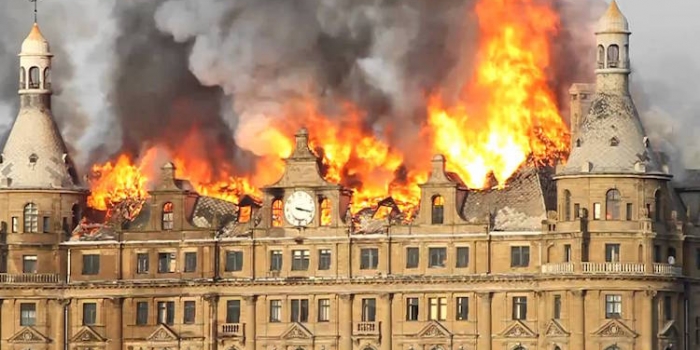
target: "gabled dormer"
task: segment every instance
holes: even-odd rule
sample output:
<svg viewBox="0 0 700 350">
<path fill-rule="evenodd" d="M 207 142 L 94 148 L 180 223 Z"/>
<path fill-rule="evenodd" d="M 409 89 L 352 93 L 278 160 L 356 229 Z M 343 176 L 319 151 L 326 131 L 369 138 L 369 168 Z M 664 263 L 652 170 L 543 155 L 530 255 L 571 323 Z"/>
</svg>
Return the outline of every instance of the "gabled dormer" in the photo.
<svg viewBox="0 0 700 350">
<path fill-rule="evenodd" d="M 445 157 L 442 155 L 435 155 L 432 160 L 432 168 L 428 179 L 425 183 L 420 185 L 421 191 L 421 198 L 419 206 L 419 212 L 415 220 L 415 224 L 430 225 L 447 225 L 465 222 L 460 215 L 460 214 L 467 192 L 467 188 L 457 174 L 445 171 Z"/>
</svg>

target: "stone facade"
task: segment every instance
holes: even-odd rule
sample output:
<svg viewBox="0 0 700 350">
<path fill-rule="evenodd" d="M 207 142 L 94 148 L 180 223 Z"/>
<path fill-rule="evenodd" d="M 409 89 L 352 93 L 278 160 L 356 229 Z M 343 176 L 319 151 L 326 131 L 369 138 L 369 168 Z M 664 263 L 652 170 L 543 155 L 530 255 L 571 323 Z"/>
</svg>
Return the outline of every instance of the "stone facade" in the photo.
<svg viewBox="0 0 700 350">
<path fill-rule="evenodd" d="M 503 190 L 471 191 L 453 174 L 445 172 L 444 158 L 436 155 L 428 182 L 421 185 L 422 197 L 417 216 L 411 221 L 394 212 L 385 218 L 373 212 L 349 215 L 350 192 L 321 178 L 305 130 L 297 135 L 296 150 L 288 160 L 285 174 L 278 182 L 265 188 L 261 202 L 246 198 L 235 204 L 197 195 L 185 181 L 175 179 L 172 163 L 162 167 L 162 177 L 136 220 L 116 229 L 103 228 L 86 235 L 74 230 L 85 209 L 86 192 L 74 184 L 69 164 L 61 155 L 63 144 L 53 122 L 42 124 L 43 132 L 54 138 L 37 158 L 54 162 L 45 167 L 20 169 L 31 176 L 13 183 L 5 172 L 0 190 L 0 349 L 143 350 L 149 349 L 239 350 L 545 350 L 644 350 L 695 349 L 700 347 L 700 207 L 700 180 L 673 187 L 670 174 L 635 166 L 616 173 L 594 172 L 586 152 L 588 137 L 582 104 L 577 104 L 573 127 L 584 141 L 571 149 L 583 163 L 566 172 L 523 168 Z M 48 59 L 48 45 L 35 27 L 23 46 Z M 297 209 L 287 200 L 300 190 L 314 198 L 312 209 Z M 313 212 L 309 223 L 302 227 L 288 221 L 287 209 Z M 22 68 L 23 95 L 51 95 L 43 83 L 32 89 Z M 624 31 L 626 24 L 614 3 L 606 18 Z M 20 167 L 34 150 L 8 146 Z M 571 89 L 575 96 L 592 93 L 590 84 Z M 43 117 L 50 116 L 50 103 L 37 99 Z M 606 81 L 623 81 L 606 75 L 628 73 L 604 71 Z M 618 39 L 605 32 L 605 41 Z"/>
</svg>

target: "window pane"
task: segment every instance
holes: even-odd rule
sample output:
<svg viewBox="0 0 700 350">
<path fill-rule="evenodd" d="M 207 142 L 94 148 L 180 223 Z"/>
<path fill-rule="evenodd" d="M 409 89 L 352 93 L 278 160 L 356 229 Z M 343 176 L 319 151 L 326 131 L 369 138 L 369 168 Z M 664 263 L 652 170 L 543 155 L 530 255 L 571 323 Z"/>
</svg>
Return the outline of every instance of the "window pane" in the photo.
<svg viewBox="0 0 700 350">
<path fill-rule="evenodd" d="M 413 247 L 408 247 L 410 248 L 406 248 L 406 268 L 417 268 L 419 263 L 419 248 Z"/>
<path fill-rule="evenodd" d="M 192 324 L 195 322 L 196 312 L 196 305 L 195 301 L 186 301 L 185 300 L 184 305 L 183 324 Z"/>
<path fill-rule="evenodd" d="M 460 268 L 464 267 L 468 267 L 469 261 L 469 247 L 458 247 L 457 250 L 457 258 L 456 267 Z"/>
<path fill-rule="evenodd" d="M 229 323 L 239 323 L 240 321 L 240 306 L 241 308 L 240 300 L 231 300 L 227 301 L 227 311 L 226 322 Z"/>
<path fill-rule="evenodd" d="M 319 299 L 318 304 L 318 321 L 321 322 L 328 322 L 330 319 L 330 299 Z"/>
<path fill-rule="evenodd" d="M 96 303 L 84 303 L 83 306 L 83 325 L 94 325 L 96 322 Z"/>
<path fill-rule="evenodd" d="M 446 248 L 429 248 L 429 267 L 445 267 L 446 263 Z"/>
<path fill-rule="evenodd" d="M 196 271 L 197 263 L 197 253 L 195 252 L 188 252 L 186 253 L 185 254 L 185 267 L 184 272 L 194 272 Z"/>
</svg>

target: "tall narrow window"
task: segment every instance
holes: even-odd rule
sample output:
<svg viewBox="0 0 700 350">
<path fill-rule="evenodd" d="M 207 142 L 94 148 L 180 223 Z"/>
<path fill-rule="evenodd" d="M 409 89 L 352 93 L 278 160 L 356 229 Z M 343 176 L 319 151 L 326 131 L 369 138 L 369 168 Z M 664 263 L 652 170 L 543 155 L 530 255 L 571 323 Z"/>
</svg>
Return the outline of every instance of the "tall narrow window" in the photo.
<svg viewBox="0 0 700 350">
<path fill-rule="evenodd" d="M 600 220 L 601 218 L 601 203 L 594 203 L 593 206 L 593 220 Z"/>
<path fill-rule="evenodd" d="M 78 225 L 81 219 L 82 215 L 81 208 L 79 204 L 74 204 L 71 208 L 71 230 L 75 229 Z"/>
<path fill-rule="evenodd" d="M 406 301 L 406 320 L 409 321 L 416 321 L 418 320 L 419 310 L 419 302 L 418 298 L 407 298 Z"/>
<path fill-rule="evenodd" d="M 456 261 L 456 265 L 454 265 L 458 268 L 461 268 L 468 267 L 469 263 L 469 247 L 457 247 L 456 250 L 457 256 Z"/>
<path fill-rule="evenodd" d="M 269 318 L 269 322 L 281 322 L 281 300 L 270 300 Z"/>
<path fill-rule="evenodd" d="M 20 303 L 20 326 L 34 326 L 36 323 L 36 303 Z"/>
<path fill-rule="evenodd" d="M 239 208 L 239 213 L 238 222 L 241 223 L 246 223 L 250 221 L 251 215 L 251 206 L 243 206 Z"/>
<path fill-rule="evenodd" d="M 417 268 L 419 264 L 419 248 L 417 247 L 407 247 L 406 250 L 406 268 Z"/>
<path fill-rule="evenodd" d="M 621 314 L 622 295 L 606 295 L 606 319 L 616 318 L 620 318 Z"/>
<path fill-rule="evenodd" d="M 82 275 L 95 275 L 99 274 L 100 264 L 100 255 L 96 254 L 87 254 L 82 256 L 83 260 Z"/>
<path fill-rule="evenodd" d="M 196 313 L 196 302 L 191 300 L 184 302 L 183 323 L 186 324 L 193 324 L 195 323 Z"/>
<path fill-rule="evenodd" d="M 456 317 L 456 321 L 457 320 L 465 321 L 468 320 L 469 308 L 469 298 L 467 297 L 457 297 Z"/>
<path fill-rule="evenodd" d="M 172 230 L 173 228 L 174 217 L 173 210 L 173 203 L 171 202 L 167 202 L 163 205 L 162 212 L 162 229 L 165 230 Z"/>
<path fill-rule="evenodd" d="M 618 45 L 614 44 L 608 46 L 607 53 L 607 58 L 608 68 L 617 68 L 619 64 L 619 49 Z"/>
<path fill-rule="evenodd" d="M 175 306 L 173 301 L 166 301 L 157 303 L 158 315 L 158 323 L 163 324 L 169 325 L 173 325 L 174 323 Z"/>
<path fill-rule="evenodd" d="M 372 298 L 367 298 L 362 300 L 362 307 L 361 322 L 376 322 L 376 299 Z"/>
<path fill-rule="evenodd" d="M 37 256 L 35 255 L 24 255 L 23 258 L 23 273 L 37 273 Z"/>
<path fill-rule="evenodd" d="M 606 262 L 620 262 L 620 244 L 605 244 L 605 256 Z"/>
<path fill-rule="evenodd" d="M 319 255 L 318 271 L 319 270 L 329 270 L 331 265 L 331 250 L 329 249 L 322 249 L 318 251 Z"/>
<path fill-rule="evenodd" d="M 149 272 L 149 257 L 148 253 L 137 253 L 137 274 L 145 274 Z"/>
<path fill-rule="evenodd" d="M 513 297 L 512 314 L 512 320 L 527 320 L 527 297 Z"/>
<path fill-rule="evenodd" d="M 45 233 L 49 233 L 51 232 L 50 217 L 46 216 L 42 217 L 42 232 Z"/>
<path fill-rule="evenodd" d="M 325 198 L 321 201 L 320 210 L 320 225 L 323 226 L 330 226 L 331 224 L 331 203 L 329 199 Z"/>
<path fill-rule="evenodd" d="M 672 297 L 670 296 L 665 296 L 663 300 L 664 318 L 664 320 L 669 321 L 673 319 L 673 306 Z"/>
<path fill-rule="evenodd" d="M 274 250 L 270 251 L 270 271 L 281 271 L 282 267 L 282 259 L 283 255 L 281 250 Z"/>
<path fill-rule="evenodd" d="M 96 324 L 96 310 L 97 308 L 96 303 L 83 303 L 83 309 L 82 324 L 87 326 Z"/>
<path fill-rule="evenodd" d="M 564 213 L 564 221 L 570 221 L 571 219 L 571 195 L 570 191 L 566 190 L 564 192 L 564 209 L 563 207 Z"/>
<path fill-rule="evenodd" d="M 24 208 L 24 233 L 34 233 L 38 232 L 38 209 L 36 204 L 32 203 L 27 203 Z"/>
<path fill-rule="evenodd" d="M 655 191 L 655 198 L 654 211 L 655 215 L 654 217 L 656 222 L 662 221 L 663 217 L 663 210 L 660 190 Z"/>
<path fill-rule="evenodd" d="M 44 69 L 43 79 L 43 83 L 44 89 L 50 89 L 51 87 L 51 77 L 50 70 L 48 67 Z"/>
<path fill-rule="evenodd" d="M 308 322 L 308 312 L 309 310 L 308 299 L 291 299 L 290 322 L 298 322 L 303 323 Z"/>
<path fill-rule="evenodd" d="M 430 308 L 429 313 L 429 319 L 432 320 L 442 321 L 446 320 L 447 307 L 446 298 L 441 297 L 439 298 L 429 298 L 429 304 Z"/>
<path fill-rule="evenodd" d="M 19 89 L 26 89 L 26 71 L 24 67 L 21 67 L 20 70 L 20 76 L 19 85 Z"/>
<path fill-rule="evenodd" d="M 136 305 L 136 325 L 146 325 L 148 322 L 148 303 L 146 302 L 137 302 Z"/>
<path fill-rule="evenodd" d="M 575 220 L 580 218 L 580 205 L 579 203 L 575 203 L 573 207 L 573 212 Z"/>
<path fill-rule="evenodd" d="M 631 221 L 633 218 L 633 204 L 631 203 L 626 203 L 626 219 L 627 221 Z"/>
<path fill-rule="evenodd" d="M 292 250 L 292 271 L 305 271 L 309 269 L 310 254 L 309 250 Z"/>
<path fill-rule="evenodd" d="M 553 304 L 554 302 L 553 309 L 553 318 L 557 320 L 561 318 L 561 308 L 562 304 L 561 301 L 561 297 L 560 295 L 556 295 L 555 294 Z"/>
<path fill-rule="evenodd" d="M 283 204 L 282 200 L 278 199 L 275 199 L 272 203 L 272 226 L 275 227 L 281 227 L 283 224 Z"/>
<path fill-rule="evenodd" d="M 599 45 L 598 47 L 597 56 L 597 60 L 598 68 L 604 68 L 605 60 L 605 50 L 603 45 Z"/>
<path fill-rule="evenodd" d="M 432 198 L 432 224 L 443 224 L 444 220 L 444 199 L 441 195 L 437 195 Z"/>
<path fill-rule="evenodd" d="M 241 309 L 240 300 L 228 300 L 226 304 L 226 323 L 239 323 L 240 321 L 240 311 Z"/>
<path fill-rule="evenodd" d="M 195 252 L 186 252 L 185 255 L 185 263 L 184 272 L 188 273 L 195 272 L 197 268 L 197 253 Z"/>
<path fill-rule="evenodd" d="M 329 322 L 330 320 L 330 299 L 319 299 L 318 302 L 318 322 Z"/>
<path fill-rule="evenodd" d="M 565 244 L 564 247 L 564 262 L 571 262 L 572 256 L 571 244 Z"/>
<path fill-rule="evenodd" d="M 31 67 L 29 70 L 29 81 L 28 88 L 31 89 L 38 89 L 40 86 L 40 71 L 38 67 Z"/>
<path fill-rule="evenodd" d="M 617 189 L 612 189 L 607 192 L 606 197 L 606 220 L 620 220 L 620 207 L 621 203 L 620 202 L 621 198 L 620 193 Z"/>
</svg>

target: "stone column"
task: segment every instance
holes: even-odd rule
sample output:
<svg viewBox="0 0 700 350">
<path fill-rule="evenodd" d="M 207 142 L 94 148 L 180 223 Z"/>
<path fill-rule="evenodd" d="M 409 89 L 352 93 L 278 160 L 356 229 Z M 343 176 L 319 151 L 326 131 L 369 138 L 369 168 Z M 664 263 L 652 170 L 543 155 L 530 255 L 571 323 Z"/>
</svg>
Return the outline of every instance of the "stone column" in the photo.
<svg viewBox="0 0 700 350">
<path fill-rule="evenodd" d="M 571 349 L 578 349 L 585 350 L 585 336 L 586 330 L 585 323 L 586 319 L 585 308 L 585 300 L 586 290 L 572 290 L 571 293 L 573 309 L 569 313 L 571 329 L 571 343 L 572 341 Z"/>
<path fill-rule="evenodd" d="M 257 296 L 254 295 L 250 296 L 244 296 L 243 299 L 245 303 L 245 318 L 244 331 L 245 341 L 249 350 L 255 350 L 256 346 L 256 306 Z"/>
<path fill-rule="evenodd" d="M 52 322 L 52 332 L 54 341 L 53 344 L 55 350 L 65 350 L 66 345 L 68 340 L 65 335 L 68 325 L 65 318 L 65 312 L 66 308 L 70 303 L 70 299 L 59 298 L 59 299 L 52 300 L 54 304 L 51 312 Z"/>
<path fill-rule="evenodd" d="M 208 303 L 209 318 L 208 319 L 209 326 L 208 333 L 208 350 L 217 350 L 218 326 L 218 306 L 219 296 L 216 294 L 208 294 L 204 296 L 204 300 Z"/>
<path fill-rule="evenodd" d="M 392 306 L 393 294 L 389 293 L 385 293 L 380 295 L 381 304 L 382 308 L 380 328 L 381 350 L 392 350 L 392 339 L 393 335 L 392 324 Z"/>
<path fill-rule="evenodd" d="M 642 314 L 642 332 L 640 332 L 642 337 L 640 343 L 648 349 L 653 350 L 657 348 L 656 346 L 655 337 L 656 332 L 657 316 L 654 311 L 656 304 L 657 291 L 653 290 L 648 290 L 643 293 Z"/>
<path fill-rule="evenodd" d="M 123 346 L 123 298 L 116 297 L 109 299 L 110 304 L 109 313 L 107 313 L 108 320 L 107 327 L 111 327 L 111 331 L 108 333 L 110 339 L 108 344 L 108 349 L 113 350 L 122 350 Z"/>
<path fill-rule="evenodd" d="M 542 291 L 537 291 L 534 293 L 536 300 L 535 300 L 537 307 L 537 320 L 535 324 L 536 326 L 535 333 L 543 334 L 546 330 L 545 328 L 547 320 L 550 318 L 547 314 L 547 309 L 546 305 L 547 299 L 547 294 Z M 545 342 L 545 337 L 538 337 L 538 347 L 546 349 Z"/>
<path fill-rule="evenodd" d="M 338 350 L 352 350 L 353 315 L 352 310 L 353 294 L 340 294 L 338 299 L 339 303 L 338 308 L 338 317 L 337 321 L 339 326 L 339 339 Z"/>
<path fill-rule="evenodd" d="M 478 332 L 477 345 L 477 349 L 482 350 L 491 350 L 492 338 L 492 309 L 491 307 L 492 295 L 489 291 L 484 293 L 477 293 L 478 302 L 477 319 L 477 328 Z"/>
</svg>

